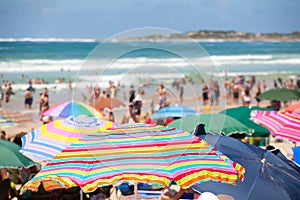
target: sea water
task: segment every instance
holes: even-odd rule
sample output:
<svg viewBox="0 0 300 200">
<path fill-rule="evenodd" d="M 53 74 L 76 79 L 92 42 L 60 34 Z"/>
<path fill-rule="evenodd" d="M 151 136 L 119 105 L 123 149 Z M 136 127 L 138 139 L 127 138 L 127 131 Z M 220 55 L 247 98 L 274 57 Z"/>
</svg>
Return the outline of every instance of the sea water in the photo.
<svg viewBox="0 0 300 200">
<path fill-rule="evenodd" d="M 118 95 L 119 100 L 128 100 L 129 85 L 133 85 L 137 88 L 142 83 L 151 83 L 155 86 L 147 88 L 148 97 L 144 96 L 144 100 L 148 99 L 148 107 L 142 107 L 148 109 L 151 102 L 155 97 L 157 85 L 163 83 L 168 86 L 168 90 L 176 99 L 176 91 L 171 88 L 171 83 L 174 79 L 181 78 L 190 73 L 218 77 L 242 75 L 283 74 L 287 73 L 292 74 L 296 77 L 300 71 L 300 42 L 243 42 L 209 41 L 192 42 L 180 41 L 163 41 L 157 42 L 135 41 L 131 42 L 117 41 L 103 43 L 92 39 L 39 39 L 24 38 L 20 39 L 0 39 L 0 83 L 3 89 L 2 82 L 8 80 L 13 82 L 13 89 L 15 93 L 12 97 L 12 104 L 3 104 L 4 109 L 23 109 L 24 90 L 28 87 L 28 82 L 33 79 L 43 79 L 44 83 L 32 85 L 36 90 L 33 101 L 37 101 L 39 94 L 46 86 L 50 93 L 50 101 L 51 105 L 71 99 L 84 100 L 84 96 L 89 96 L 88 89 L 98 85 L 103 90 L 109 86 L 109 81 L 122 85 Z M 201 96 L 201 85 L 190 85 L 190 91 L 185 86 L 184 98 Z M 200 102 L 191 101 L 188 105 L 196 108 Z M 68 89 L 70 80 L 74 90 Z M 64 79 L 64 83 L 59 83 L 60 79 Z M 34 109 L 39 106 L 35 103 Z"/>
</svg>

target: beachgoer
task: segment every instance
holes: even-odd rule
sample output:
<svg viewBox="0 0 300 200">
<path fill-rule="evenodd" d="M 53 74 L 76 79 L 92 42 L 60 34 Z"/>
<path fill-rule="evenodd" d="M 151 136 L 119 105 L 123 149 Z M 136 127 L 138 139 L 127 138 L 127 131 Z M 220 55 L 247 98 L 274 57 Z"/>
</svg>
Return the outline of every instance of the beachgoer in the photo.
<svg viewBox="0 0 300 200">
<path fill-rule="evenodd" d="M 133 101 L 135 97 L 135 93 L 134 86 L 132 85 L 130 86 L 129 95 L 129 102 L 133 102 Z"/>
<path fill-rule="evenodd" d="M 226 103 L 228 104 L 232 103 L 230 102 L 232 91 L 230 82 L 227 78 L 224 83 L 225 92 L 226 94 L 225 95 L 226 99 Z"/>
<path fill-rule="evenodd" d="M 24 98 L 25 96 L 25 103 L 24 101 L 25 105 L 25 108 L 27 108 L 31 109 L 32 104 L 33 100 L 33 97 L 31 92 L 29 88 L 25 91 L 25 93 Z"/>
<path fill-rule="evenodd" d="M 179 95 L 179 103 L 182 104 L 183 102 L 184 87 L 184 79 L 180 79 L 177 86 L 179 88 L 177 88 Z"/>
<path fill-rule="evenodd" d="M 243 105 L 246 106 L 250 106 L 251 102 L 251 98 L 250 93 L 248 88 L 246 88 L 244 92 L 243 99 Z"/>
<path fill-rule="evenodd" d="M 39 105 L 39 114 L 41 114 L 43 102 L 44 101 L 43 97 L 43 93 L 40 93 L 39 96 L 38 102 L 37 102 Z"/>
<path fill-rule="evenodd" d="M 1 134 L 0 137 L 1 140 L 6 140 L 6 133 L 3 129 L 0 134 Z"/>
<path fill-rule="evenodd" d="M 11 199 L 17 196 L 18 195 L 18 191 L 16 190 L 14 182 L 13 182 L 9 179 L 7 170 L 4 168 L 2 169 L 0 169 L 0 200 L 6 200 Z"/>
<path fill-rule="evenodd" d="M 137 95 L 134 100 L 133 107 L 134 105 L 134 110 L 133 110 L 135 117 L 137 121 L 135 122 L 139 122 L 141 120 L 139 120 L 140 118 L 142 106 L 143 105 L 142 103 L 142 99 L 140 95 Z"/>
<path fill-rule="evenodd" d="M 14 94 L 12 90 L 12 87 L 10 82 L 9 81 L 6 85 L 5 92 L 5 102 L 8 103 L 9 103 L 10 99 L 10 97 L 13 93 Z"/>
<path fill-rule="evenodd" d="M 47 88 L 44 88 L 44 91 L 43 96 L 45 96 L 49 97 L 48 90 Z"/>
<path fill-rule="evenodd" d="M 213 83 L 213 88 L 212 88 L 215 98 L 215 105 L 218 105 L 219 103 L 220 92 L 220 88 L 218 83 L 219 82 L 215 81 Z"/>
<path fill-rule="evenodd" d="M 263 80 L 262 83 L 263 87 L 263 91 L 266 91 L 267 89 L 267 84 L 265 80 Z"/>
<path fill-rule="evenodd" d="M 157 90 L 159 101 L 160 108 L 165 107 L 167 102 L 167 91 L 162 83 L 158 88 Z"/>
<path fill-rule="evenodd" d="M 42 113 L 49 109 L 49 100 L 48 95 L 43 94 L 45 95 L 43 95 L 43 100 L 41 112 Z"/>
<path fill-rule="evenodd" d="M 258 85 L 256 93 L 255 98 L 257 102 L 257 106 L 260 106 L 260 99 L 258 97 L 261 93 L 261 89 Z"/>
<path fill-rule="evenodd" d="M 207 84 L 204 84 L 202 88 L 202 92 L 203 104 L 204 106 L 207 105 L 209 97 L 209 89 Z"/>
<path fill-rule="evenodd" d="M 109 112 L 108 121 L 114 122 L 115 120 L 114 116 L 112 111 Z"/>
<path fill-rule="evenodd" d="M 240 87 L 238 83 L 234 83 L 233 88 L 233 100 L 234 104 L 238 105 L 237 104 L 239 103 L 238 99 L 239 100 Z"/>
<path fill-rule="evenodd" d="M 30 92 L 35 92 L 35 89 L 33 87 L 31 82 L 29 82 L 29 86 L 30 87 L 26 88 L 30 90 Z"/>
<path fill-rule="evenodd" d="M 69 90 L 72 90 L 73 89 L 72 84 L 72 82 L 71 79 L 68 83 Z"/>
<path fill-rule="evenodd" d="M 134 107 L 133 103 L 129 103 L 128 109 L 128 113 L 124 115 L 122 120 L 122 124 L 129 123 L 131 122 L 129 121 L 137 122 L 136 115 L 135 117 L 134 111 Z"/>
</svg>

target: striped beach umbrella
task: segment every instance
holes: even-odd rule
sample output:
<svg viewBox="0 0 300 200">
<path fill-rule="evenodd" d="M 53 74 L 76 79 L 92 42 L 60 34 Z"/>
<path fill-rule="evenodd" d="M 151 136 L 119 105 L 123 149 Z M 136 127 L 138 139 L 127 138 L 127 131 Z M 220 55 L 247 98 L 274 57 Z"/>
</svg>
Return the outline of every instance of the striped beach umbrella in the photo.
<svg viewBox="0 0 300 200">
<path fill-rule="evenodd" d="M 52 160 L 30 181 L 23 186 L 22 191 L 27 190 L 37 191 L 40 184 L 47 185 L 47 182 L 56 182 L 55 188 L 48 184 L 47 190 L 66 188 L 76 186 L 80 186 L 84 192 L 91 192 L 95 190 L 99 187 L 116 183 L 132 181 L 144 183 L 155 184 L 166 187 L 173 181 L 174 181 L 183 188 L 187 188 L 197 182 L 216 181 L 234 185 L 238 180 L 242 180 L 244 176 L 244 168 L 240 165 L 232 161 L 218 150 L 203 140 L 187 132 L 173 128 L 161 127 L 154 127 L 143 130 L 139 127 L 135 128 L 131 124 L 129 127 L 123 126 L 119 129 L 110 130 L 110 134 L 89 135 L 73 143 L 60 153 Z"/>
<path fill-rule="evenodd" d="M 49 123 L 45 124 L 41 127 L 27 134 L 22 137 L 22 145 L 21 152 L 30 157 L 36 160 L 43 161 L 52 159 L 56 155 L 60 152 L 71 143 L 78 140 L 82 137 L 88 134 L 95 133 L 99 132 L 104 129 L 116 126 L 116 124 L 112 122 L 103 120 L 93 117 L 89 117 L 82 115 L 77 117 L 71 116 L 66 119 L 59 119 Z"/>
<path fill-rule="evenodd" d="M 159 110 L 150 117 L 153 119 L 162 119 L 178 117 L 180 118 L 190 116 L 195 116 L 199 114 L 194 110 L 188 107 L 184 106 L 167 106 L 169 107 L 165 107 Z"/>
<path fill-rule="evenodd" d="M 75 101 L 65 101 L 67 102 L 60 103 L 52 107 L 43 113 L 42 112 L 42 116 L 49 116 L 57 118 L 66 118 L 70 116 L 75 116 L 84 115 L 92 117 L 93 116 L 100 118 L 104 118 L 105 116 L 105 114 L 103 112 L 99 111 L 88 105 L 84 103 Z"/>
<path fill-rule="evenodd" d="M 271 134 L 275 136 L 289 139 L 296 142 L 300 142 L 300 114 L 294 113 L 275 111 L 261 111 L 255 110 L 257 111 L 252 111 L 251 115 L 251 119 L 255 122 L 258 123 L 263 126 L 270 130 Z"/>
</svg>

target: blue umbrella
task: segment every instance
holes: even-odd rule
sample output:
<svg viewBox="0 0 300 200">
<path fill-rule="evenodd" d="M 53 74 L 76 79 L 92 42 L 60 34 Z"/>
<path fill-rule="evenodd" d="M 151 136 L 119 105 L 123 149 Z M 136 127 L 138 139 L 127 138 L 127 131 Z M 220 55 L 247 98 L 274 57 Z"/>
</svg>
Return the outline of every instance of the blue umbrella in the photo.
<svg viewBox="0 0 300 200">
<path fill-rule="evenodd" d="M 259 199 L 270 199 L 274 200 L 278 199 L 283 200 L 294 199 L 299 199 L 300 195 L 300 172 L 299 166 L 296 165 L 291 161 L 281 155 L 277 156 L 271 152 L 249 144 L 241 142 L 235 139 L 225 136 L 208 134 L 206 135 L 198 135 L 202 138 L 217 148 L 232 160 L 241 164 L 246 170 L 244 182 L 238 182 L 236 186 L 231 186 L 215 182 L 208 182 L 194 185 L 193 189 L 201 193 L 207 191 L 217 194 L 227 194 L 233 196 L 236 200 Z"/>
<path fill-rule="evenodd" d="M 165 107 L 159 110 L 150 117 L 153 119 L 158 119 L 175 118 L 180 118 L 190 116 L 194 116 L 199 114 L 194 110 L 188 107 L 184 106 L 167 106 L 169 107 Z"/>
</svg>

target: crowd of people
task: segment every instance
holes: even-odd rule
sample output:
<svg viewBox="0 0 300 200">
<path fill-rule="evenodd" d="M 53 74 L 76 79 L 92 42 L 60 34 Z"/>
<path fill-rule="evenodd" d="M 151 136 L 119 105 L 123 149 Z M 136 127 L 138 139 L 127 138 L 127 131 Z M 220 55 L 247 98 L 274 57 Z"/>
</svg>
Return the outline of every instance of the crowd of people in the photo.
<svg viewBox="0 0 300 200">
<path fill-rule="evenodd" d="M 279 77 L 275 80 L 273 80 L 273 87 L 264 80 L 261 81 L 256 79 L 255 75 L 248 78 L 242 75 L 240 75 L 235 77 L 231 81 L 227 78 L 224 80 L 224 87 L 225 94 L 226 104 L 239 105 L 248 106 L 255 103 L 258 107 L 260 104 L 260 100 L 258 97 L 260 94 L 272 88 L 281 88 L 296 89 L 300 88 L 300 78 L 297 78 L 296 82 L 294 82 L 294 79 L 289 79 L 285 81 Z M 218 105 L 220 94 L 220 90 L 219 83 L 214 80 L 210 80 L 210 84 L 202 83 L 202 98 L 204 106 L 209 105 Z"/>
</svg>

